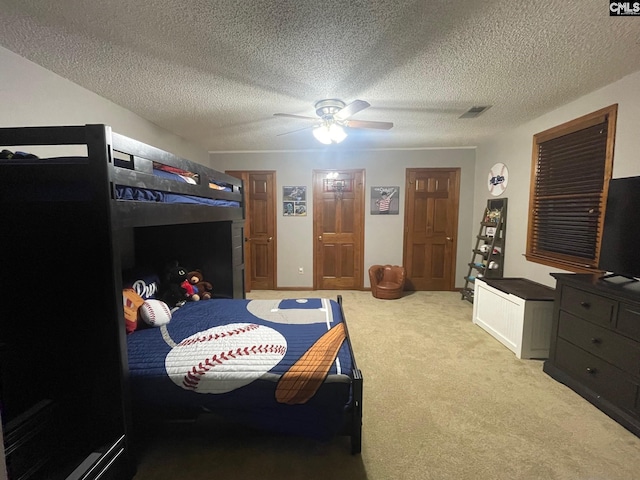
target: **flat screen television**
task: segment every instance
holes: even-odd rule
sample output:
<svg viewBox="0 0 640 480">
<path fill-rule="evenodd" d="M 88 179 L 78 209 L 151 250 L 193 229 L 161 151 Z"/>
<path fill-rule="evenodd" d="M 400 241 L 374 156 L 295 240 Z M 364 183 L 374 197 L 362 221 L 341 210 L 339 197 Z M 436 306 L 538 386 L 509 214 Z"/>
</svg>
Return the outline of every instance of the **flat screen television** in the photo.
<svg viewBox="0 0 640 480">
<path fill-rule="evenodd" d="M 602 278 L 618 276 L 632 280 L 640 277 L 640 176 L 634 177 L 618 178 L 610 180 L 599 263 L 599 269 L 610 272 Z"/>
</svg>

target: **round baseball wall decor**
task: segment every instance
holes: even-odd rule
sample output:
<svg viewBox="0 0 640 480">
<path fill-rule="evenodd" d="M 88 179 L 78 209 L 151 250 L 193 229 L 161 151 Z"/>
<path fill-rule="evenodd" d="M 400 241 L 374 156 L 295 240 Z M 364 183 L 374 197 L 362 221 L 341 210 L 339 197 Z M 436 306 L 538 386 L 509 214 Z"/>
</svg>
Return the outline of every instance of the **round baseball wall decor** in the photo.
<svg viewBox="0 0 640 480">
<path fill-rule="evenodd" d="M 508 170 L 506 166 L 502 163 L 495 163 L 491 168 L 488 175 L 488 189 L 492 196 L 498 196 L 502 194 L 507 187 L 508 181 Z"/>
</svg>

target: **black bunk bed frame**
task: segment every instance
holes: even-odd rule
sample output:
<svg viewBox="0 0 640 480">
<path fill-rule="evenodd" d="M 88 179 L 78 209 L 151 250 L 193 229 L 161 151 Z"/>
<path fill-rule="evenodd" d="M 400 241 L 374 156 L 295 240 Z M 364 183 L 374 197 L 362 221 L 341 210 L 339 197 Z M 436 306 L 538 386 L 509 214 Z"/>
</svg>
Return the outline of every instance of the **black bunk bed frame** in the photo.
<svg viewBox="0 0 640 480">
<path fill-rule="evenodd" d="M 202 269 L 219 297 L 244 298 L 243 230 L 244 210 L 241 180 L 117 134 L 105 125 L 0 128 L 0 144 L 3 148 L 45 146 L 84 146 L 85 155 L 73 157 L 17 158 L 0 160 L 0 244 L 6 261 L 2 273 L 2 299 L 7 308 L 0 329 L 0 387 L 6 462 L 11 478 L 41 478 L 116 479 L 131 478 L 135 469 L 131 443 L 132 417 L 127 385 L 126 337 L 123 317 L 122 276 L 126 267 L 174 258 Z M 238 201 L 238 208 L 116 200 L 116 184 L 215 199 Z M 153 175 L 153 161 L 199 175 L 200 184 L 179 183 Z M 232 192 L 208 188 L 209 180 L 229 184 Z M 34 373 L 28 366 L 39 365 Z"/>
<path fill-rule="evenodd" d="M 48 478 L 130 478 L 136 470 L 131 447 L 131 404 L 127 387 L 126 339 L 122 303 L 122 271 L 137 264 L 162 265 L 179 253 L 181 262 L 201 268 L 214 287 L 214 296 L 244 299 L 243 229 L 245 214 L 241 180 L 115 133 L 106 125 L 25 127 L 0 128 L 0 146 L 31 146 L 78 145 L 86 147 L 86 155 L 81 157 L 0 159 L 0 245 L 6 261 L 1 286 L 6 320 L 0 323 L 0 396 L 6 461 L 10 470 L 19 471 L 23 479 L 40 478 L 45 470 Z M 115 185 L 138 186 L 156 190 L 239 202 L 238 208 L 116 200 Z M 353 397 L 344 433 L 351 436 L 352 454 L 361 452 L 362 377 L 354 361 Z M 153 161 L 194 173 L 201 179 L 198 185 L 170 181 L 153 174 Z M 46 358 L 46 367 L 33 382 L 22 367 L 37 359 Z M 229 184 L 231 192 L 209 188 L 208 180 Z"/>
</svg>

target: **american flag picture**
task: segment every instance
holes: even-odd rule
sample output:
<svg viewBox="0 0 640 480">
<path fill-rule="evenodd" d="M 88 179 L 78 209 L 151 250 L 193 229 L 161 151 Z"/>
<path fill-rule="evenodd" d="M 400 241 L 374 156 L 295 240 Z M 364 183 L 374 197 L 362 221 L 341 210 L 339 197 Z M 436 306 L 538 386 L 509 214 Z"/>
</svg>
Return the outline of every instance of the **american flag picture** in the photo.
<svg viewBox="0 0 640 480">
<path fill-rule="evenodd" d="M 399 212 L 399 186 L 379 186 L 371 188 L 371 215 L 397 215 Z"/>
</svg>

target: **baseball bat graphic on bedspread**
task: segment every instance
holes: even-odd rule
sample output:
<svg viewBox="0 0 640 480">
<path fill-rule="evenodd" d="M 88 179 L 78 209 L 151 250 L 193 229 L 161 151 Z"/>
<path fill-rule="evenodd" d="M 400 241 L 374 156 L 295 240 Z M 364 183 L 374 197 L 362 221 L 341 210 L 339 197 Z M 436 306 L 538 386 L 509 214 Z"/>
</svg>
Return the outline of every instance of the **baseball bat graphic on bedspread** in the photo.
<svg viewBox="0 0 640 480">
<path fill-rule="evenodd" d="M 277 385 L 275 394 L 277 402 L 291 405 L 306 403 L 316 392 L 325 380 L 342 344 L 346 337 L 344 324 L 340 323 L 328 331 L 313 344 L 290 368 L 280 379 Z"/>
</svg>

